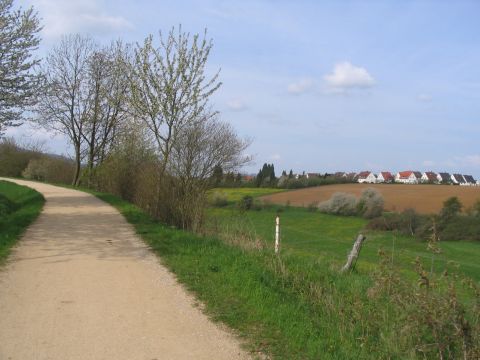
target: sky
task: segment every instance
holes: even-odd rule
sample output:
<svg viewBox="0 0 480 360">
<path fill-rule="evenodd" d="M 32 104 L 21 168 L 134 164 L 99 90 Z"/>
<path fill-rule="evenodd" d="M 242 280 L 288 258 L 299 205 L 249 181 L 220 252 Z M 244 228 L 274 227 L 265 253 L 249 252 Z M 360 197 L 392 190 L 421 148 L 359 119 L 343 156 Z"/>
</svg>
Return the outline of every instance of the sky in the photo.
<svg viewBox="0 0 480 360">
<path fill-rule="evenodd" d="M 247 151 L 255 160 L 242 171 L 254 174 L 265 162 L 274 164 L 277 173 L 284 169 L 300 172 L 433 170 L 471 174 L 480 179 L 480 1 L 284 1 L 219 1 L 75 0 L 17 0 L 16 4 L 25 7 L 34 6 L 44 24 L 40 54 L 46 54 L 64 34 L 74 33 L 89 34 L 103 44 L 121 38 L 129 42 L 141 42 L 149 34 L 157 35 L 181 24 L 184 31 L 201 34 L 206 28 L 214 44 L 207 70 L 212 74 L 220 69 L 221 88 L 212 98 L 211 105 L 221 113 L 221 119 L 232 124 L 240 136 L 250 138 L 253 142 Z M 18 138 L 30 136 L 45 140 L 51 152 L 67 153 L 69 148 L 64 139 L 37 129 L 33 130 L 26 126 L 8 131 Z"/>
</svg>

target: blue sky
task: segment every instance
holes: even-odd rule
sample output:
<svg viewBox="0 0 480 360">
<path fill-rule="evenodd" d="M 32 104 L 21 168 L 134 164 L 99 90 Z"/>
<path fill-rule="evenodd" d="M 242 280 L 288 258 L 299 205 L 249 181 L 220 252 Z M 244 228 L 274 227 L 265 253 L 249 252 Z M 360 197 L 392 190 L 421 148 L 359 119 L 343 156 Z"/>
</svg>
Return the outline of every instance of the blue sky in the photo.
<svg viewBox="0 0 480 360">
<path fill-rule="evenodd" d="M 25 6 L 33 5 L 43 19 L 44 26 L 41 52 L 45 53 L 65 33 L 88 33 L 104 43 L 120 37 L 131 42 L 144 40 L 144 36 L 182 24 L 184 30 L 195 33 L 207 28 L 214 45 L 208 69 L 213 72 L 221 68 L 222 87 L 212 99 L 213 106 L 221 112 L 222 119 L 231 123 L 241 135 L 254 139 L 248 153 L 255 155 L 255 163 L 244 170 L 253 173 L 265 162 L 273 162 L 277 171 L 292 169 L 296 172 L 307 171 L 412 170 L 456 171 L 480 177 L 480 42 L 480 1 L 196 1 L 25 0 L 16 2 Z M 47 139 L 51 150 L 66 153 L 69 149 L 61 138 L 35 131 L 35 136 Z M 10 131 L 15 136 L 34 134 L 26 128 Z"/>
</svg>

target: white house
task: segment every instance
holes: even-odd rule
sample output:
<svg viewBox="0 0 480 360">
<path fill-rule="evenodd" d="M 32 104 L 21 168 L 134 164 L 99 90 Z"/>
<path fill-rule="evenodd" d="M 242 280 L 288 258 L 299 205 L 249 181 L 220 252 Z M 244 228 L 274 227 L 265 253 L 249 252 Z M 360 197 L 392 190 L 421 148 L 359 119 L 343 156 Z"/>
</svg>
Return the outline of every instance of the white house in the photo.
<svg viewBox="0 0 480 360">
<path fill-rule="evenodd" d="M 377 177 L 377 183 L 390 183 L 394 181 L 394 176 L 389 172 L 380 172 Z"/>
<path fill-rule="evenodd" d="M 376 183 L 377 180 L 376 175 L 369 171 L 362 171 L 364 172 L 360 172 L 357 176 L 357 182 L 360 183 Z"/>
<path fill-rule="evenodd" d="M 472 175 L 463 175 L 464 180 L 465 178 L 466 185 L 470 186 L 474 185 L 472 186 L 476 185 L 476 181 L 473 177 Z"/>
<path fill-rule="evenodd" d="M 423 183 L 439 183 L 438 176 L 436 173 L 429 171 L 431 172 L 425 172 L 422 174 L 421 181 Z"/>
<path fill-rule="evenodd" d="M 421 178 L 421 173 L 412 171 L 402 171 L 397 173 L 395 177 L 395 181 L 398 182 L 408 184 L 418 184 Z"/>
<path fill-rule="evenodd" d="M 458 174 L 452 174 L 451 177 L 451 181 L 455 184 L 459 185 L 463 185 L 467 183 L 466 182 L 463 176 L 464 175 Z"/>
<path fill-rule="evenodd" d="M 448 173 L 444 173 L 440 172 L 442 173 L 437 174 L 437 179 L 439 183 L 441 183 L 446 184 L 451 182 L 451 175 Z"/>
</svg>

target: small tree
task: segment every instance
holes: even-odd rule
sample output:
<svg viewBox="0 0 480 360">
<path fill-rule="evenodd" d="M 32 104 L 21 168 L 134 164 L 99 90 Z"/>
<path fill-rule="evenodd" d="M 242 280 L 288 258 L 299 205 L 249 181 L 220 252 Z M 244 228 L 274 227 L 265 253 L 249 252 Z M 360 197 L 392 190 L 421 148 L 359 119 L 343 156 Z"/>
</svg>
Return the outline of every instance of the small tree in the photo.
<svg viewBox="0 0 480 360">
<path fill-rule="evenodd" d="M 459 197 L 450 197 L 443 203 L 443 207 L 440 213 L 440 215 L 441 219 L 445 221 L 449 220 L 457 215 L 461 212 L 463 206 L 458 198 Z"/>
<path fill-rule="evenodd" d="M 160 211 L 162 189 L 167 185 L 160 183 L 169 177 L 168 171 L 174 149 L 180 142 L 185 140 L 185 132 L 195 128 L 201 122 L 215 117 L 216 112 L 209 109 L 209 100 L 212 94 L 220 88 L 221 84 L 218 80 L 218 72 L 208 79 L 206 75 L 206 64 L 213 45 L 211 40 L 206 39 L 206 30 L 202 38 L 199 34 L 191 35 L 182 31 L 181 26 L 178 31 L 174 28 L 164 37 L 160 32 L 157 45 L 154 44 L 154 38 L 151 34 L 145 39 L 143 44 L 136 47 L 133 61 L 130 64 L 130 105 L 135 116 L 143 121 L 149 130 L 155 143 L 158 156 L 157 207 L 156 213 Z M 214 163 L 209 169 L 211 170 L 218 161 L 214 159 Z"/>
<path fill-rule="evenodd" d="M 41 76 L 33 71 L 39 60 L 32 57 L 32 53 L 37 49 L 40 41 L 38 34 L 41 28 L 37 14 L 31 8 L 24 11 L 12 9 L 13 0 L 0 0 L 0 136 L 6 127 L 19 125 L 24 110 L 36 102 L 36 95 L 41 84 Z"/>
<path fill-rule="evenodd" d="M 82 155 L 82 147 L 84 143 L 87 124 L 89 120 L 91 100 L 91 93 L 89 89 L 89 64 L 95 45 L 91 38 L 78 35 L 71 35 L 62 38 L 59 45 L 55 46 L 47 57 L 44 72 L 46 80 L 46 90 L 41 94 L 38 110 L 38 122 L 45 128 L 64 134 L 70 141 L 73 146 L 75 159 L 75 173 L 71 185 L 79 185 Z"/>
</svg>

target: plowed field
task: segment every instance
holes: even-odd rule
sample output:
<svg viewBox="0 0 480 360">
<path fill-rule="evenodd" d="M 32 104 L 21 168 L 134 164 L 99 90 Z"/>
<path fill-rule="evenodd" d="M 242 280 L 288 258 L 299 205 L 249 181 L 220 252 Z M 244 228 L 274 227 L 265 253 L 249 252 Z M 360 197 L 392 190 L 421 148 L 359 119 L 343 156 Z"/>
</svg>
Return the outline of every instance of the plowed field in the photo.
<svg viewBox="0 0 480 360">
<path fill-rule="evenodd" d="M 307 206 L 312 203 L 328 200 L 335 192 L 344 192 L 359 195 L 364 188 L 372 187 L 380 191 L 385 199 L 385 210 L 401 211 L 407 208 L 413 208 L 421 213 L 437 213 L 442 207 L 443 202 L 449 197 L 456 196 L 460 199 L 465 208 L 472 206 L 476 200 L 480 200 L 480 187 L 468 187 L 448 185 L 415 185 L 393 184 L 339 184 L 335 185 L 322 186 L 297 190 L 289 191 L 261 197 L 261 199 L 278 204 L 284 204 L 289 201 L 292 206 Z"/>
</svg>

